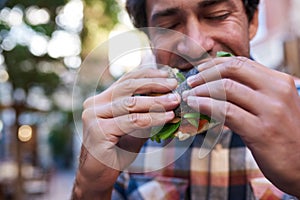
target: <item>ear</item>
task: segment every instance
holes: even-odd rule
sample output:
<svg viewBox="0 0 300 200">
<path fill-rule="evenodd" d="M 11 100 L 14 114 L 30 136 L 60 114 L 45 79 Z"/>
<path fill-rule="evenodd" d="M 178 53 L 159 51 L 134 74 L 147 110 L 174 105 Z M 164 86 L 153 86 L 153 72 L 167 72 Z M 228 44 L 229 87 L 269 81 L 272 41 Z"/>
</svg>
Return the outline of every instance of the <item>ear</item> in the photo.
<svg viewBox="0 0 300 200">
<path fill-rule="evenodd" d="M 257 8 L 254 14 L 252 19 L 249 24 L 249 38 L 250 40 L 253 39 L 257 32 L 258 28 L 258 14 L 259 12 Z"/>
</svg>

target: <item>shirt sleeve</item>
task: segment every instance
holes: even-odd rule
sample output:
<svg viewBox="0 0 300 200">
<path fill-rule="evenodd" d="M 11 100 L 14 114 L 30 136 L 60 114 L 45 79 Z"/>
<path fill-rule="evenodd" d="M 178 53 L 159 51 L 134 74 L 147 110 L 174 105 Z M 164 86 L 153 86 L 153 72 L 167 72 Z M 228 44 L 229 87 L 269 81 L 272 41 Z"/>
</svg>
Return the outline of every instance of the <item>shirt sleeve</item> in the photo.
<svg viewBox="0 0 300 200">
<path fill-rule="evenodd" d="M 261 178 L 253 178 L 250 183 L 255 197 L 256 197 L 257 200 L 268 200 L 272 199 L 281 200 L 298 200 L 297 198 L 290 195 L 286 194 L 277 188 L 268 180 L 264 177 L 259 177 Z"/>
<path fill-rule="evenodd" d="M 127 174 L 123 172 L 119 175 L 119 176 L 114 186 L 112 194 L 112 200 L 125 200 L 127 199 L 126 194 L 126 190 L 128 183 L 129 179 Z"/>
</svg>

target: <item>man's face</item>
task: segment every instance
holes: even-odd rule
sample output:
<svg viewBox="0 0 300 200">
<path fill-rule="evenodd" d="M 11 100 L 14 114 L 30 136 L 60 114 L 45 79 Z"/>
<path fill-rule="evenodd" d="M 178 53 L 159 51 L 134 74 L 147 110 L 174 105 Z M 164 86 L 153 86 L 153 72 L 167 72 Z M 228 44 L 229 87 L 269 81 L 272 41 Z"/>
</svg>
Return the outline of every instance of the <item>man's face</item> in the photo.
<svg viewBox="0 0 300 200">
<path fill-rule="evenodd" d="M 168 31 L 160 29 L 149 29 L 149 35 L 154 52 L 158 63 L 185 70 L 189 69 L 202 62 L 207 55 L 214 57 L 217 51 L 227 51 L 240 56 L 249 56 L 249 42 L 255 35 L 257 28 L 257 12 L 254 16 L 253 20 L 249 23 L 241 0 L 151 0 L 147 0 L 147 18 L 149 27 L 154 27 L 170 29 L 173 31 Z"/>
</svg>

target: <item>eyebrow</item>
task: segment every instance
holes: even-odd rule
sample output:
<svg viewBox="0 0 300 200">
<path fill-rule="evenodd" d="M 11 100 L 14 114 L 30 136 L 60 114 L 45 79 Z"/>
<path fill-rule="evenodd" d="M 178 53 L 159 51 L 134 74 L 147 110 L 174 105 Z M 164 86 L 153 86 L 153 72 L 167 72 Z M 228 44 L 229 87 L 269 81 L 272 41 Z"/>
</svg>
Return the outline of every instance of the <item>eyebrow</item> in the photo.
<svg viewBox="0 0 300 200">
<path fill-rule="evenodd" d="M 199 8 L 205 8 L 216 4 L 229 1 L 230 0 L 206 0 L 199 2 L 198 5 Z"/>
<path fill-rule="evenodd" d="M 173 8 L 169 8 L 165 10 L 159 11 L 151 16 L 151 17 L 150 21 L 154 23 L 155 21 L 161 17 L 166 17 L 175 15 L 179 13 L 180 9 L 179 7 L 175 7 Z M 198 3 L 198 8 L 204 8 L 215 5 L 216 4 L 229 1 L 230 0 L 204 0 Z"/>
<path fill-rule="evenodd" d="M 151 16 L 151 21 L 154 22 L 161 17 L 165 17 L 175 15 L 179 13 L 179 8 L 175 7 L 173 8 L 169 8 L 165 10 L 159 11 Z"/>
</svg>

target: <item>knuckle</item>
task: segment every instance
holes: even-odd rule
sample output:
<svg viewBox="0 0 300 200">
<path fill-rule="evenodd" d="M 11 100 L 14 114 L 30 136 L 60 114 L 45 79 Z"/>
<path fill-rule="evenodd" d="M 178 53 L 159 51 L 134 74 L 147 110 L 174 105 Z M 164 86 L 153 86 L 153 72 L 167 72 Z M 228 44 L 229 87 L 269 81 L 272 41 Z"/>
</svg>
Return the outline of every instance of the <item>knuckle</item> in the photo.
<svg viewBox="0 0 300 200">
<path fill-rule="evenodd" d="M 84 109 L 81 115 L 81 116 L 83 123 L 89 123 L 89 121 L 90 121 L 97 118 L 96 114 L 95 113 L 93 108 L 86 108 L 88 109 Z"/>
<path fill-rule="evenodd" d="M 83 122 L 84 122 L 88 119 L 89 115 L 89 111 L 86 109 L 84 109 L 81 116 Z"/>
<path fill-rule="evenodd" d="M 135 85 L 136 84 L 134 79 L 130 79 L 126 80 L 119 85 L 119 90 L 121 86 L 123 88 L 126 90 L 127 89 L 128 90 L 132 89 Z"/>
<path fill-rule="evenodd" d="M 128 114 L 129 120 L 129 122 L 134 124 L 138 122 L 136 121 L 140 120 L 137 118 L 139 118 L 137 113 L 133 113 L 129 115 Z"/>
<path fill-rule="evenodd" d="M 233 81 L 229 79 L 228 80 L 227 78 L 223 80 L 223 84 L 224 88 L 227 93 L 235 90 L 235 85 Z"/>
<path fill-rule="evenodd" d="M 123 102 L 123 104 L 128 111 L 133 111 L 135 106 L 136 106 L 137 100 L 137 98 L 133 96 L 134 97 L 126 97 Z"/>
<path fill-rule="evenodd" d="M 94 97 L 90 97 L 86 99 L 83 103 L 83 109 L 86 109 L 91 106 L 91 105 L 94 101 Z"/>
<path fill-rule="evenodd" d="M 282 96 L 290 97 L 293 93 L 295 93 L 296 90 L 295 85 L 294 79 L 290 76 L 286 74 L 282 75 L 284 76 L 284 80 L 281 88 L 282 94 L 283 92 Z"/>
<path fill-rule="evenodd" d="M 233 106 L 229 103 L 225 103 L 225 109 L 222 109 L 225 111 L 224 116 L 226 116 L 226 119 L 224 120 L 228 121 L 232 121 L 233 117 L 234 119 L 234 115 Z"/>
<path fill-rule="evenodd" d="M 132 123 L 135 127 L 142 128 L 149 127 L 151 124 L 152 120 L 149 114 L 142 114 L 134 113 L 129 115 L 129 119 L 130 123 Z"/>
<path fill-rule="evenodd" d="M 248 60 L 247 58 L 243 57 L 234 57 L 227 63 L 226 68 L 229 73 L 234 73 L 238 70 L 239 70 L 245 66 Z"/>
<path fill-rule="evenodd" d="M 167 102 L 165 101 L 164 97 L 153 97 L 150 101 L 151 106 L 159 106 L 164 104 L 165 103 Z"/>
<path fill-rule="evenodd" d="M 275 117 L 275 119 L 280 119 L 282 115 L 282 113 L 284 113 L 286 109 L 286 107 L 285 103 L 277 101 L 277 102 L 274 101 L 270 104 L 272 105 L 271 109 L 272 108 L 270 112 L 271 116 Z"/>
</svg>

